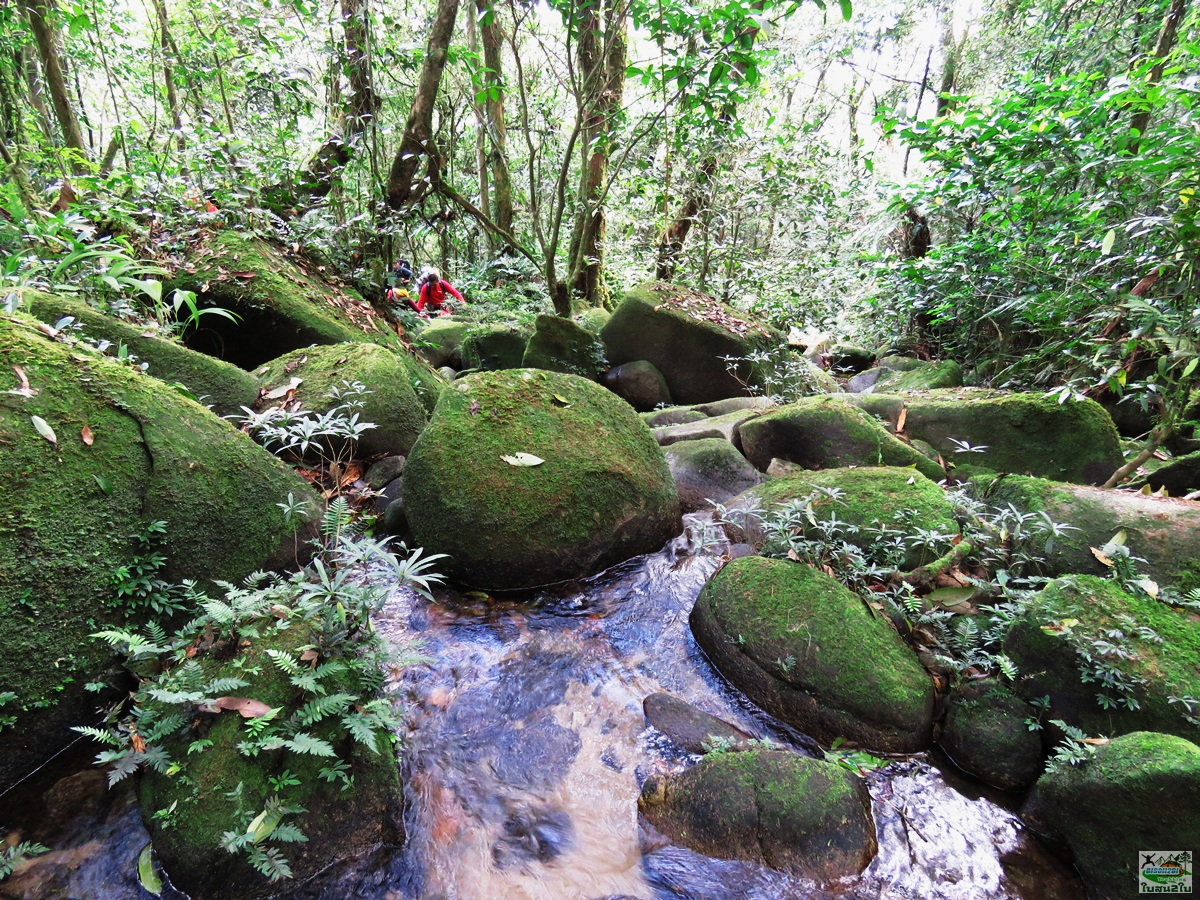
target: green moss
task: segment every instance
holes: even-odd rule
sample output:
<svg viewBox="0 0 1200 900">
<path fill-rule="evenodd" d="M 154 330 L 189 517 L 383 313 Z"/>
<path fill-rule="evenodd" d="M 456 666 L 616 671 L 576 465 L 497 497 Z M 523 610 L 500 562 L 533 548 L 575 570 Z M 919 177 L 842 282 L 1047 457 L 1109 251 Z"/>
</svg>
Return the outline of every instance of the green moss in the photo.
<svg viewBox="0 0 1200 900">
<path fill-rule="evenodd" d="M 961 368 L 953 359 L 939 362 L 924 362 L 901 371 L 886 372 L 876 384 L 876 390 L 898 392 L 921 391 L 946 388 L 955 388 L 962 385 L 963 379 Z"/>
<path fill-rule="evenodd" d="M 464 366 L 469 369 L 491 371 L 506 369 L 514 369 L 522 367 L 528 335 L 502 325 L 475 328 L 468 332 L 462 343 L 461 351 Z"/>
<path fill-rule="evenodd" d="M 1102 406 L 1090 400 L 1061 403 L 1040 394 L 1011 393 L 967 388 L 931 392 L 907 400 L 906 433 L 931 443 L 948 461 L 982 467 L 998 472 L 1033 475 L 1079 484 L 1101 484 L 1122 462 L 1118 433 Z M 987 449 L 977 452 L 964 452 L 956 441 Z"/>
<path fill-rule="evenodd" d="M 294 396 L 301 407 L 319 413 L 327 412 L 340 403 L 329 396 L 334 388 L 342 388 L 344 381 L 363 383 L 370 392 L 360 397 L 363 406 L 358 419 L 376 424 L 375 428 L 365 432 L 358 443 L 356 456 L 368 457 L 382 453 L 406 455 L 417 436 L 427 423 L 425 407 L 410 381 L 411 369 L 403 355 L 371 344 L 339 344 L 298 350 L 277 359 L 257 370 L 267 391 L 287 386 L 296 379 L 301 379 Z M 261 405 L 269 408 L 280 401 L 267 399 Z"/>
<path fill-rule="evenodd" d="M 1200 727 L 1186 721 L 1184 707 L 1170 703 L 1170 697 L 1200 697 L 1200 625 L 1189 615 L 1154 600 L 1128 594 L 1113 582 L 1090 576 L 1077 576 L 1053 581 L 1030 602 L 1005 641 L 1005 650 L 1022 671 L 1018 685 L 1026 698 L 1050 696 L 1052 718 L 1060 718 L 1091 734 L 1111 735 L 1138 730 L 1153 730 L 1194 738 L 1200 734 Z M 1106 710 L 1095 699 L 1105 688 L 1094 680 L 1084 683 L 1080 677 L 1096 669 L 1080 655 L 1081 650 L 1141 682 L 1131 693 L 1139 705 L 1135 711 L 1122 705 Z M 1125 654 L 1105 653 L 1105 646 L 1121 646 Z M 1107 691 L 1115 701 L 1123 696 L 1122 691 Z M 1149 628 L 1160 641 L 1139 630 Z"/>
<path fill-rule="evenodd" d="M 1036 718 L 1034 709 L 994 680 L 967 683 L 950 699 L 939 744 L 958 766 L 989 784 L 1007 790 L 1023 790 L 1035 781 L 1042 769 L 1042 746 L 1038 733 L 1029 729 L 1027 719 Z"/>
<path fill-rule="evenodd" d="M 835 468 L 853 465 L 911 467 L 928 478 L 939 479 L 945 475 L 937 464 L 887 432 L 880 423 L 862 410 L 834 397 L 804 398 L 741 425 L 740 435 L 745 455 L 759 470 L 765 470 L 773 457 L 794 462 L 811 469 Z"/>
<path fill-rule="evenodd" d="M 1095 757 L 1079 766 L 1063 765 L 1041 777 L 1022 814 L 1040 830 L 1064 837 L 1088 889 L 1088 896 L 1097 900 L 1118 900 L 1135 894 L 1142 853 L 1157 850 L 1195 849 L 1200 841 L 1200 748 L 1181 737 L 1136 731 L 1096 747 Z"/>
<path fill-rule="evenodd" d="M 525 368 L 536 368 L 572 374 L 595 380 L 598 376 L 600 363 L 603 359 L 603 347 L 597 343 L 594 335 L 569 319 L 553 315 L 539 315 L 536 320 L 534 333 L 530 336 L 521 364 Z"/>
<path fill-rule="evenodd" d="M 133 554 L 132 535 L 153 520 L 166 520 L 167 577 L 236 580 L 256 569 L 282 560 L 283 514 L 275 504 L 288 496 L 310 497 L 306 483 L 227 423 L 158 381 L 86 349 L 53 342 L 38 332 L 32 320 L 5 316 L 0 319 L 0 353 L 8 366 L 21 366 L 37 395 L 29 398 L 8 392 L 19 384 L 10 368 L 0 398 L 0 573 L 0 690 L 14 690 L 27 710 L 65 700 L 89 708 L 79 689 L 111 664 L 111 656 L 87 636 L 109 618 L 112 572 Z M 9 749 L 0 762 L 0 781 L 58 748 L 51 738 L 59 718 L 44 712 L 28 712 L 3 738 Z M 30 418 L 36 415 L 50 425 L 58 440 L 53 445 L 38 434 Z M 79 719 L 82 710 L 63 707 L 62 718 Z M 86 426 L 92 438 L 90 446 L 81 437 Z"/>
<path fill-rule="evenodd" d="M 736 653 L 802 698 L 788 698 L 743 682 L 740 686 L 761 705 L 817 739 L 828 742 L 840 736 L 866 741 L 876 749 L 920 745 L 926 738 L 934 698 L 931 679 L 885 617 L 875 615 L 860 598 L 832 578 L 801 564 L 748 556 L 729 563 L 702 588 L 693 615 L 693 630 L 710 655 Z M 808 710 L 802 697 L 813 699 L 818 709 Z M 697 615 L 718 626 L 712 631 Z M 802 722 L 788 719 L 791 714 L 801 716 Z"/>
<path fill-rule="evenodd" d="M 413 338 L 413 343 L 423 357 L 433 366 L 442 366 L 448 364 L 461 350 L 462 343 L 470 329 L 470 324 L 448 316 L 430 319 Z"/>
<path fill-rule="evenodd" d="M 459 576 L 474 584 L 496 589 L 525 587 L 589 573 L 631 555 L 656 549 L 678 529 L 678 498 L 662 452 L 648 430 L 625 403 L 596 384 L 574 376 L 524 369 L 467 376 L 444 391 L 432 420 L 414 446 L 406 468 L 406 507 L 417 541 L 432 551 L 451 554 Z M 545 460 L 533 467 L 512 466 L 501 458 L 523 452 Z"/>
<path fill-rule="evenodd" d="M 258 384 L 252 375 L 237 367 L 160 338 L 147 335 L 145 331 L 103 314 L 80 302 L 45 294 L 26 294 L 30 312 L 52 325 L 64 316 L 71 316 L 82 326 L 82 336 L 95 340 L 107 340 L 116 345 L 123 345 L 141 362 L 148 363 L 147 374 L 166 382 L 183 384 L 201 403 L 208 405 L 219 415 L 232 415 L 253 404 L 258 395 Z"/>
</svg>

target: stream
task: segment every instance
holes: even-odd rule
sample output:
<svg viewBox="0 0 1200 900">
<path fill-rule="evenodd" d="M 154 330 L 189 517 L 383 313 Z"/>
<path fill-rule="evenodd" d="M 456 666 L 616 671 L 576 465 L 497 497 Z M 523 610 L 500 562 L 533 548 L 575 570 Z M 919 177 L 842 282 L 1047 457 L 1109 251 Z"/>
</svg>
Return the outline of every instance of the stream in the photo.
<svg viewBox="0 0 1200 900">
<path fill-rule="evenodd" d="M 1010 798 L 961 778 L 924 754 L 896 761 L 868 774 L 880 853 L 860 876 L 823 888 L 754 864 L 711 859 L 678 847 L 638 823 L 637 798 L 647 776 L 684 769 L 695 759 L 645 722 L 642 700 L 657 691 L 671 694 L 756 736 L 805 752 L 812 742 L 758 711 L 715 673 L 691 636 L 687 618 L 701 586 L 719 565 L 713 557 L 688 555 L 682 536 L 654 555 L 637 558 L 587 581 L 557 585 L 516 602 L 440 589 L 433 603 L 404 588 L 394 591 L 375 621 L 380 632 L 400 647 L 418 640 L 429 662 L 402 669 L 393 685 L 407 706 L 402 736 L 407 843 L 397 854 L 380 853 L 284 894 L 316 898 L 367 897 L 395 900 L 594 900 L 601 898 L 771 900 L 791 898 L 916 898 L 923 900 L 986 900 L 1084 897 L 1076 874 L 1021 827 Z M 41 838 L 53 851 L 0 886 L 0 897 L 148 897 L 136 880 L 136 857 L 148 841 L 129 791 L 117 791 L 95 801 L 94 792 L 75 815 L 55 824 L 55 836 Z M 96 773 L 83 770 L 55 784 L 94 783 Z M 53 806 L 37 799 L 30 803 L 30 816 Z M 47 833 L 45 823 L 28 825 L 29 834 Z M 163 896 L 183 897 L 168 887 Z"/>
</svg>

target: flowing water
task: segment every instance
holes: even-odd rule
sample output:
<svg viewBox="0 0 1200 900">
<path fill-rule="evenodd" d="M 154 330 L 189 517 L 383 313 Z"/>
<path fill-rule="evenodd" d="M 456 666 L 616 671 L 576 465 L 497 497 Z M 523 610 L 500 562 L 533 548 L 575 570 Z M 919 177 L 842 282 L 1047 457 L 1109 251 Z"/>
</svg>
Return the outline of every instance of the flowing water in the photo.
<svg viewBox="0 0 1200 900">
<path fill-rule="evenodd" d="M 369 897 L 420 900 L 585 900 L 600 898 L 772 900 L 833 897 L 968 900 L 1083 897 L 1074 874 L 1027 834 L 1004 800 L 942 772 L 923 756 L 895 762 L 869 775 L 880 853 L 860 877 L 822 888 L 750 863 L 714 860 L 672 845 L 637 819 L 639 787 L 649 775 L 680 770 L 695 759 L 645 722 L 641 702 L 653 692 L 667 692 L 758 736 L 808 753 L 813 743 L 763 715 L 716 675 L 691 637 L 687 618 L 699 589 L 718 564 L 710 557 L 682 555 L 682 538 L 661 552 L 629 562 L 592 580 L 560 586 L 514 601 L 439 590 L 433 603 L 404 589 L 394 592 L 375 623 L 398 646 L 419 638 L 430 662 L 405 669 L 394 686 L 406 702 L 404 763 L 406 846 L 396 854 L 381 853 L 290 892 L 295 897 Z M 147 840 L 128 798 L 109 802 L 73 853 L 69 863 L 0 887 L 0 896 L 138 897 L 133 860 Z"/>
</svg>

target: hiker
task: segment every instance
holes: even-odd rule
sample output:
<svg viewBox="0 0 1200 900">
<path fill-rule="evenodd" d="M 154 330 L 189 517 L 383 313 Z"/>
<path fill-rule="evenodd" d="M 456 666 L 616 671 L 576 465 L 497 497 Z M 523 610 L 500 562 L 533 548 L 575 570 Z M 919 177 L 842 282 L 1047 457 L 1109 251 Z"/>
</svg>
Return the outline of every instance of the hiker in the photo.
<svg viewBox="0 0 1200 900">
<path fill-rule="evenodd" d="M 437 315 L 449 313 L 445 308 L 447 293 L 461 302 L 465 302 L 462 294 L 448 282 L 442 279 L 436 269 L 428 269 L 422 278 L 416 308 L 421 313 L 427 315 L 431 313 Z"/>
<path fill-rule="evenodd" d="M 419 312 L 419 308 L 412 296 L 410 289 L 414 276 L 411 266 L 408 260 L 402 258 L 397 260 L 393 268 L 389 279 L 392 283 L 387 292 L 388 300 L 394 303 L 405 305 L 414 312 Z"/>
</svg>

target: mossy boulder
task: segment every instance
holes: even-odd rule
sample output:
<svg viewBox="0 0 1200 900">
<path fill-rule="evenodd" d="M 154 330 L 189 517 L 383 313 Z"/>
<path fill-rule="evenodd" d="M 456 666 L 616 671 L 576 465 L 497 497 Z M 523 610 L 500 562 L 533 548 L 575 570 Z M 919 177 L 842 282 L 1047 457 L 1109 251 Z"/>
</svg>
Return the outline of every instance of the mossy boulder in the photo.
<svg viewBox="0 0 1200 900">
<path fill-rule="evenodd" d="M 221 416 L 237 414 L 244 407 L 252 406 L 258 395 L 258 382 L 251 374 L 231 364 L 159 337 L 95 310 L 83 302 L 47 294 L 34 293 L 25 296 L 29 312 L 51 325 L 69 315 L 81 326 L 81 335 L 96 341 L 108 341 L 115 345 L 123 345 L 142 363 L 147 363 L 146 373 L 165 382 L 182 384 L 200 402 Z"/>
<path fill-rule="evenodd" d="M 406 514 L 417 542 L 432 552 L 450 554 L 449 570 L 462 582 L 486 589 L 519 589 L 590 574 L 631 556 L 659 549 L 680 528 L 679 497 L 661 449 L 629 406 L 598 385 L 576 376 L 525 369 L 470 375 L 444 390 L 431 422 L 415 443 L 405 468 Z M 504 459 L 523 452 L 544 461 L 533 465 L 514 465 Z"/>
<path fill-rule="evenodd" d="M 289 407 L 325 414 L 343 401 L 332 396 L 333 391 L 345 391 L 345 382 L 363 383 L 369 392 L 357 398 L 364 404 L 358 414 L 359 421 L 375 423 L 376 427 L 363 433 L 354 450 L 354 456 L 369 457 L 380 454 L 405 455 L 427 423 L 426 410 L 410 379 L 410 367 L 400 354 L 376 345 L 355 343 L 311 347 L 293 352 L 270 362 L 257 370 L 265 389 L 259 408 L 269 408 L 286 401 Z M 345 439 L 331 438 L 335 445 L 332 449 L 341 452 Z M 280 393 L 295 384 L 294 399 Z"/>
<path fill-rule="evenodd" d="M 288 497 L 311 498 L 309 487 L 288 468 L 214 414 L 157 380 L 79 345 L 72 347 L 48 339 L 30 318 L 0 316 L 0 354 L 6 362 L 0 396 L 0 608 L 0 691 L 14 691 L 22 710 L 15 725 L 0 732 L 0 787 L 31 769 L 77 736 L 66 729 L 85 720 L 95 702 L 82 694 L 83 683 L 98 679 L 115 660 L 91 635 L 101 624 L 121 619 L 114 603 L 113 572 L 134 557 L 133 535 L 155 520 L 165 521 L 166 579 L 238 580 L 256 569 L 282 564 L 294 557 L 295 545 L 277 505 Z M 55 444 L 39 434 L 33 416 L 53 429 Z M 13 365 L 23 370 L 33 396 L 24 396 Z"/>
<path fill-rule="evenodd" d="M 886 392 L 908 392 L 960 387 L 963 382 L 963 373 L 958 363 L 952 360 L 936 362 L 922 362 L 903 371 L 886 369 L 879 379 L 875 382 L 874 390 Z"/>
<path fill-rule="evenodd" d="M 249 740 L 248 721 L 232 709 L 219 712 L 193 712 L 193 727 L 164 741 L 161 748 L 184 767 L 179 775 L 146 770 L 139 784 L 142 817 L 159 859 L 174 885 L 191 895 L 208 899 L 274 897 L 334 864 L 363 855 L 382 845 L 399 846 L 403 841 L 402 802 L 399 768 L 390 737 L 377 728 L 371 731 L 374 749 L 350 738 L 335 714 L 301 730 L 329 744 L 338 758 L 281 748 L 243 755 L 238 745 Z M 239 698 L 251 698 L 279 711 L 277 719 L 286 720 L 318 696 L 296 687 L 269 654 L 283 654 L 305 673 L 313 670 L 299 660 L 302 649 L 322 643 L 305 624 L 293 624 L 286 632 L 272 628 L 244 643 L 234 660 L 199 654 L 195 660 L 203 674 L 200 684 L 223 678 L 238 678 L 250 684 L 232 691 Z M 291 882 L 271 882 L 247 863 L 245 853 L 231 854 L 221 845 L 224 832 L 243 832 L 272 797 L 306 812 L 285 817 L 283 823 L 299 827 L 308 840 L 301 843 L 265 843 L 282 854 L 294 874 Z M 325 698 L 346 695 L 366 702 L 373 694 L 353 667 L 321 680 Z M 322 771 L 341 760 L 350 784 L 322 776 Z M 152 699 L 147 704 L 164 717 L 180 710 Z M 189 748 L 198 739 L 212 742 L 197 752 Z M 271 781 L 289 772 L 278 791 Z"/>
<path fill-rule="evenodd" d="M 916 752 L 929 745 L 934 701 L 933 682 L 885 616 L 874 614 L 864 601 L 832 578 L 803 564 L 746 556 L 726 564 L 702 589 L 690 617 L 693 634 L 718 670 L 763 709 L 792 726 L 828 745 L 839 736 L 882 751 Z"/>
<path fill-rule="evenodd" d="M 1077 766 L 1061 765 L 1041 777 L 1022 810 L 1022 817 L 1038 832 L 1065 840 L 1092 900 L 1120 900 L 1138 894 L 1139 873 L 1150 852 L 1188 850 L 1193 860 L 1184 868 L 1193 872 L 1200 838 L 1200 746 L 1173 735 L 1134 732 L 1096 747 L 1094 758 Z"/>
<path fill-rule="evenodd" d="M 752 464 L 764 472 L 774 458 L 796 463 L 810 469 L 837 468 L 854 465 L 912 467 L 927 477 L 937 480 L 945 476 L 938 465 L 888 432 L 878 421 L 861 410 L 836 397 L 804 398 L 741 424 L 740 432 L 743 451 Z"/>
<path fill-rule="evenodd" d="M 602 381 L 605 386 L 624 399 L 636 410 L 645 412 L 672 403 L 672 397 L 665 378 L 654 364 L 645 360 L 635 360 L 609 369 L 603 374 Z"/>
<path fill-rule="evenodd" d="M 602 329 L 611 317 L 611 311 L 599 307 L 592 307 L 574 316 L 574 320 L 591 334 L 598 337 Z"/>
<path fill-rule="evenodd" d="M 1118 434 L 1110 417 L 1100 405 L 1090 399 L 1061 403 L 1037 393 L 1011 393 L 982 389 L 963 388 L 916 395 L 906 400 L 905 434 L 931 443 L 947 459 L 966 471 L 982 469 L 1006 473 L 1031 475 L 1079 484 L 1102 484 L 1123 461 Z M 965 452 L 960 442 L 964 442 L 982 450 Z"/>
<path fill-rule="evenodd" d="M 950 697 L 938 744 L 958 767 L 988 784 L 1010 792 L 1024 790 L 1035 782 L 1043 769 L 1042 743 L 1038 733 L 1028 728 L 1028 721 L 1037 718 L 1034 708 L 994 681 L 969 682 Z"/>
<path fill-rule="evenodd" d="M 655 427 L 653 433 L 656 440 L 660 445 L 667 446 L 677 443 L 708 439 L 718 439 L 723 440 L 740 451 L 740 427 L 746 422 L 756 417 L 759 413 L 755 410 L 746 409 L 717 416 L 708 417 L 676 425 Z"/>
<path fill-rule="evenodd" d="M 577 375 L 594 380 L 599 377 L 600 364 L 604 356 L 602 345 L 598 344 L 594 334 L 571 320 L 560 316 L 543 314 L 538 316 L 535 322 L 535 328 L 526 345 L 521 365 L 526 368 L 535 368 Z"/>
<path fill-rule="evenodd" d="M 1151 598 L 1130 595 L 1113 582 L 1090 576 L 1077 576 L 1053 581 L 1028 602 L 1005 639 L 1004 650 L 1018 668 L 1017 691 L 1027 699 L 1050 697 L 1048 719 L 1060 719 L 1092 735 L 1113 735 L 1142 729 L 1170 733 L 1193 739 L 1200 737 L 1200 726 L 1189 722 L 1182 698 L 1200 698 L 1200 620 Z"/>
<path fill-rule="evenodd" d="M 754 750 L 744 752 L 712 754 L 678 775 L 652 777 L 644 786 L 638 808 L 655 827 L 676 843 L 710 857 L 750 861 L 825 884 L 860 873 L 875 855 L 877 846 L 869 795 L 863 780 L 839 765 L 782 751 Z"/>
<path fill-rule="evenodd" d="M 1165 489 L 1172 497 L 1180 497 L 1191 493 L 1200 489 L 1200 451 L 1194 451 L 1172 459 L 1155 468 L 1144 478 L 1135 483 L 1135 486 L 1147 484 L 1155 491 Z"/>
<path fill-rule="evenodd" d="M 414 345 L 418 348 L 418 352 L 433 366 L 439 368 L 446 365 L 456 368 L 462 368 L 461 346 L 471 327 L 469 323 L 456 319 L 451 316 L 433 318 L 413 337 Z"/>
<path fill-rule="evenodd" d="M 722 503 L 759 483 L 762 477 L 736 449 L 731 443 L 718 437 L 677 442 L 666 449 L 665 455 L 678 489 L 683 512 L 711 509 L 709 500 Z"/>
<path fill-rule="evenodd" d="M 681 407 L 677 406 L 659 410 L 639 413 L 640 418 L 651 428 L 671 426 L 701 421 L 710 418 L 707 414 L 693 407 Z"/>
<path fill-rule="evenodd" d="M 917 528 L 945 535 L 947 542 L 960 532 L 953 506 L 942 488 L 918 472 L 903 468 L 869 466 L 809 471 L 773 479 L 750 489 L 730 504 L 732 508 L 755 505 L 764 510 L 793 501 L 815 497 L 811 507 L 818 522 L 834 518 L 859 530 L 846 536 L 848 541 L 865 549 L 878 538 L 869 531 L 882 528 L 909 535 Z M 938 555 L 935 548 L 915 546 L 906 552 L 901 564 L 908 569 L 931 561 Z M 733 536 L 761 542 L 762 534 L 740 535 Z"/>
<path fill-rule="evenodd" d="M 663 375 L 675 403 L 696 404 L 749 393 L 749 387 L 761 383 L 760 374 L 747 362 L 736 365 L 737 377 L 729 371 L 724 358 L 744 359 L 757 351 L 769 351 L 783 344 L 783 336 L 745 317 L 711 297 L 685 287 L 662 282 L 644 284 L 627 293 L 601 332 L 610 364 L 616 367 L 639 359 L 651 362 Z"/>
<path fill-rule="evenodd" d="M 492 325 L 472 328 L 463 339 L 461 353 L 464 367 L 471 370 L 492 371 L 521 368 L 528 337 L 525 332 L 503 325 Z"/>
<path fill-rule="evenodd" d="M 1070 527 L 1057 535 L 1049 549 L 1039 553 L 1044 559 L 1044 570 L 1052 575 L 1079 574 L 1103 575 L 1112 571 L 1097 559 L 1091 548 L 1101 548 L 1120 532 L 1125 531 L 1125 545 L 1134 556 L 1144 559 L 1148 576 L 1162 585 L 1190 585 L 1196 559 L 1200 559 L 1200 503 L 1010 475 L 1005 477 L 978 476 L 970 480 L 970 491 L 978 498 L 996 507 L 1011 505 L 1024 513 L 1044 513 L 1054 522 Z"/>
<path fill-rule="evenodd" d="M 833 345 L 828 352 L 828 363 L 830 371 L 839 374 L 856 374 L 874 366 L 876 359 L 874 352 L 858 345 L 847 342 L 840 342 Z"/>
<path fill-rule="evenodd" d="M 183 269 L 176 272 L 169 287 L 195 291 L 199 307 L 220 307 L 238 315 L 237 322 L 214 315 L 203 315 L 199 327 L 188 334 L 184 342 L 191 348 L 225 360 L 249 371 L 265 362 L 307 345 L 367 341 L 398 349 L 401 343 L 382 317 L 351 288 L 333 284 L 300 257 L 285 255 L 284 251 L 260 239 L 247 237 L 229 229 L 208 236 Z"/>
</svg>

